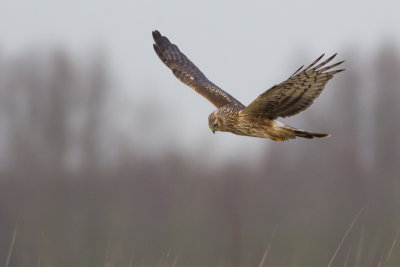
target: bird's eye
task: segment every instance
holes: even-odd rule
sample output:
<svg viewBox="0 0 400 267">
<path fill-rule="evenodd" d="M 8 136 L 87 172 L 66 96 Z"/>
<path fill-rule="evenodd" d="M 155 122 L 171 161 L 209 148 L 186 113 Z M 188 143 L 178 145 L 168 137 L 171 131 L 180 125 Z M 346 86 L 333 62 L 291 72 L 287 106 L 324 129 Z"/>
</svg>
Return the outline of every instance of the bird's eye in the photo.
<svg viewBox="0 0 400 267">
<path fill-rule="evenodd" d="M 213 126 L 213 128 L 215 128 L 219 125 L 218 124 L 216 121 Z"/>
</svg>

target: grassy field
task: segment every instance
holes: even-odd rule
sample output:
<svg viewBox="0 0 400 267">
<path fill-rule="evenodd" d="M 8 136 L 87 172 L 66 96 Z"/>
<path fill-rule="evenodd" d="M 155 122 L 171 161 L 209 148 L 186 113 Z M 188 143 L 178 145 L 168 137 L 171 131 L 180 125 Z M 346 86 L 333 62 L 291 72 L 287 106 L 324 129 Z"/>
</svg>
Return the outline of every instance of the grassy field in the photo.
<svg viewBox="0 0 400 267">
<path fill-rule="evenodd" d="M 264 152 L 240 154 L 230 160 L 209 162 L 216 144 L 207 139 L 195 146 L 187 146 L 186 150 L 174 149 L 174 140 L 160 133 L 156 122 L 141 126 L 148 132 L 163 139 L 167 146 L 153 153 L 146 150 L 145 142 L 135 144 L 134 131 L 126 131 L 124 136 L 112 132 L 113 118 L 105 115 L 108 106 L 118 110 L 118 103 L 109 103 L 107 70 L 101 60 L 93 60 L 96 64 L 83 67 L 71 60 L 67 53 L 58 51 L 45 59 L 35 54 L 7 60 L 0 64 L 0 126 L 0 230 L 0 261 L 5 267 L 20 266 L 231 266 L 333 266 L 365 267 L 372 266 L 400 266 L 400 249 L 399 244 L 400 212 L 400 143 L 396 135 L 400 130 L 399 107 L 400 62 L 397 50 L 385 47 L 378 51 L 369 64 L 357 64 L 358 59 L 349 57 L 351 65 L 360 67 L 347 72 L 330 88 L 320 106 L 316 104 L 296 124 L 308 129 L 329 130 L 333 136 L 323 140 L 297 140 L 281 143 L 259 140 Z M 206 144 L 213 145 L 212 149 L 202 149 Z M 374 83 L 369 82 L 364 76 L 373 77 Z M 365 97 L 364 90 L 374 97 Z"/>
</svg>

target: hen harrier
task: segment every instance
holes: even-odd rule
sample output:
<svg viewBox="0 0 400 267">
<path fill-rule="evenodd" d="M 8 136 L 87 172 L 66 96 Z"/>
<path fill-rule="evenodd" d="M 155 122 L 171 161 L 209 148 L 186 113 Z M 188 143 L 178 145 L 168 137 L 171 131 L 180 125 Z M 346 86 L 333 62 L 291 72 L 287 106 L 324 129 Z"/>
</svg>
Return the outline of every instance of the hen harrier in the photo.
<svg viewBox="0 0 400 267">
<path fill-rule="evenodd" d="M 218 108 L 208 116 L 209 126 L 213 132 L 218 131 L 230 132 L 239 135 L 267 138 L 277 141 L 282 141 L 298 137 L 309 138 L 316 138 L 328 137 L 329 134 L 304 131 L 283 124 L 275 120 L 279 117 L 286 117 L 294 115 L 308 108 L 319 95 L 327 83 L 335 74 L 345 69 L 327 71 L 344 62 L 340 62 L 326 66 L 336 55 L 331 56 L 320 64 L 316 65 L 324 55 L 322 55 L 306 68 L 301 67 L 285 81 L 274 86 L 260 95 L 246 107 L 230 95 L 208 80 L 204 74 L 181 52 L 178 47 L 170 42 L 167 37 L 163 36 L 157 31 L 152 31 L 154 42 L 153 46 L 156 53 L 166 66 L 170 68 L 176 77 L 207 99 Z"/>
</svg>

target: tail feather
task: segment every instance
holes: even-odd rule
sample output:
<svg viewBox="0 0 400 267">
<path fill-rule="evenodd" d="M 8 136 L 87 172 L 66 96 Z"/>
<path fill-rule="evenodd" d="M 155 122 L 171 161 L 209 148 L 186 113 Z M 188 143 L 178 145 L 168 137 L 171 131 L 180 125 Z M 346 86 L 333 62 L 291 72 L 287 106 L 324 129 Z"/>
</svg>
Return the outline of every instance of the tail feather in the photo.
<svg viewBox="0 0 400 267">
<path fill-rule="evenodd" d="M 294 132 L 297 137 L 301 137 L 311 139 L 315 137 L 318 138 L 325 138 L 330 136 L 330 134 L 322 133 L 309 132 L 297 129 L 294 129 Z"/>
<path fill-rule="evenodd" d="M 274 135 L 270 137 L 272 138 L 270 139 L 277 141 L 282 141 L 290 139 L 295 139 L 293 138 L 300 137 L 309 139 L 318 138 L 326 138 L 330 136 L 330 134 L 322 133 L 310 132 L 291 127 L 290 126 L 284 125 L 278 122 L 275 123 L 277 123 L 274 128 Z"/>
</svg>

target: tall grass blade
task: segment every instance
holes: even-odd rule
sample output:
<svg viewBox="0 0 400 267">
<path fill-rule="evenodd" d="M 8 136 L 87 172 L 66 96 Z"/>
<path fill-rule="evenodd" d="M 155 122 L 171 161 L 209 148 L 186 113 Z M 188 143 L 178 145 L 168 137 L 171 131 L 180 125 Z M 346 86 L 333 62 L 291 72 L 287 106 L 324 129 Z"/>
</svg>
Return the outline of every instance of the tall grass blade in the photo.
<svg viewBox="0 0 400 267">
<path fill-rule="evenodd" d="M 345 261 L 343 266 L 346 267 L 347 267 L 347 264 L 349 260 L 351 251 L 351 246 L 348 250 Z"/>
<path fill-rule="evenodd" d="M 278 226 L 277 224 L 274 228 L 274 229 L 271 236 L 270 240 L 264 253 L 263 256 L 259 265 L 259 267 L 263 267 L 264 263 L 265 262 L 267 258 L 271 247 L 271 242 L 272 244 L 273 239 L 278 227 Z"/>
<path fill-rule="evenodd" d="M 347 229 L 343 237 L 335 251 L 328 265 L 328 267 L 330 267 L 332 264 L 335 258 L 343 243 L 347 236 L 351 230 L 355 223 L 358 219 L 362 212 L 365 208 L 365 207 L 366 206 L 362 207 L 356 215 L 351 223 Z"/>
<path fill-rule="evenodd" d="M 11 258 L 14 246 L 17 233 L 17 224 L 16 224 L 13 234 L 9 250 L 5 266 L 6 267 L 10 266 L 9 265 L 10 260 Z"/>
<path fill-rule="evenodd" d="M 400 227 L 397 233 L 390 249 L 383 265 L 384 266 L 386 266 L 389 261 L 391 255 L 397 241 L 400 233 Z"/>
</svg>

